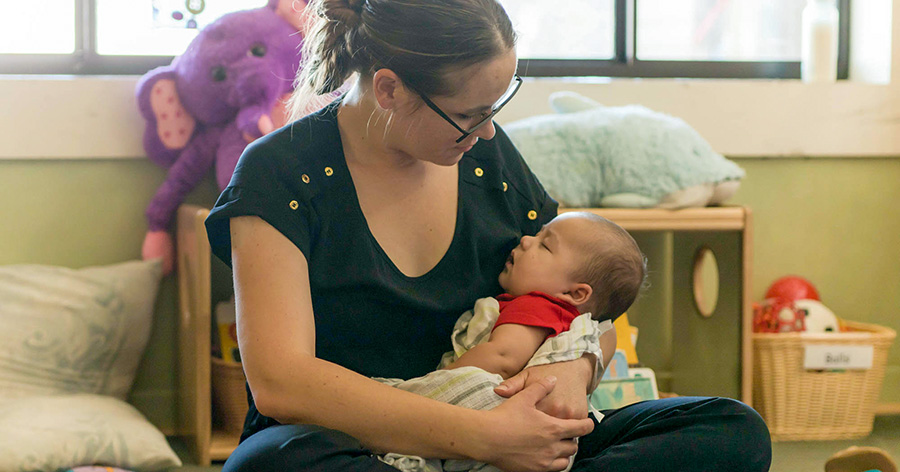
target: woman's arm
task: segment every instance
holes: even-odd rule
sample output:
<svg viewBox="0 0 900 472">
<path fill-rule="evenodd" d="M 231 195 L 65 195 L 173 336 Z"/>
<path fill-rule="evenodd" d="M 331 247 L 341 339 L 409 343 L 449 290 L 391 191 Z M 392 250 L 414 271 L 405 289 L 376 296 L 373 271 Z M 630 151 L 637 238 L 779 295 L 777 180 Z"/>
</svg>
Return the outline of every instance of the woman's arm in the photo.
<svg viewBox="0 0 900 472">
<path fill-rule="evenodd" d="M 565 419 L 572 418 L 580 419 L 587 418 L 588 412 L 587 403 L 585 397 L 594 375 L 594 363 L 593 356 L 586 355 L 579 359 L 571 361 L 529 367 L 518 374 L 504 381 L 495 391 L 500 395 L 508 398 L 547 375 L 551 375 L 558 378 L 557 386 L 552 393 L 540 401 L 537 406 L 540 410 L 552 416 Z M 599 341 L 600 347 L 603 354 L 602 365 L 607 365 L 616 349 L 616 331 L 614 327 L 600 336 Z"/>
<path fill-rule="evenodd" d="M 237 307 L 238 338 L 247 379 L 260 413 L 284 423 L 310 423 L 342 431 L 355 437 L 374 451 L 386 451 L 442 458 L 470 458 L 512 470 L 561 470 L 577 447 L 567 439 L 585 434 L 594 427 L 590 421 L 563 420 L 541 413 L 534 405 L 554 389 L 554 382 L 545 379 L 491 411 L 475 411 L 442 403 L 390 387 L 315 357 L 315 331 L 307 263 L 304 256 L 289 240 L 267 223 L 255 216 L 231 218 L 232 253 Z"/>
<path fill-rule="evenodd" d="M 488 341 L 479 344 L 467 351 L 454 362 L 444 368 L 451 369 L 467 366 L 476 366 L 488 372 L 499 374 L 502 378 L 506 379 L 520 372 L 552 331 L 548 328 L 509 323 L 495 327 L 490 334 Z"/>
</svg>

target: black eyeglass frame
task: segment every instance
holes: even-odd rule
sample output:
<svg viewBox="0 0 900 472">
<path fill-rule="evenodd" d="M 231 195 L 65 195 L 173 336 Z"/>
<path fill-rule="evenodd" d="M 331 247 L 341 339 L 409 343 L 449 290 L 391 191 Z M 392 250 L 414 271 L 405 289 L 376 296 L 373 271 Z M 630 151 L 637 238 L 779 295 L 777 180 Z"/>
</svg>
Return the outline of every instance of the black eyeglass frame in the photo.
<svg viewBox="0 0 900 472">
<path fill-rule="evenodd" d="M 456 129 L 463 134 L 455 142 L 459 143 L 476 131 L 481 127 L 487 123 L 514 97 L 521 86 L 523 81 L 517 73 L 514 77 L 515 84 L 513 89 L 506 99 L 496 105 L 488 115 L 467 130 L 461 127 L 454 121 L 424 94 L 413 89 L 425 103 L 429 107 Z"/>
</svg>

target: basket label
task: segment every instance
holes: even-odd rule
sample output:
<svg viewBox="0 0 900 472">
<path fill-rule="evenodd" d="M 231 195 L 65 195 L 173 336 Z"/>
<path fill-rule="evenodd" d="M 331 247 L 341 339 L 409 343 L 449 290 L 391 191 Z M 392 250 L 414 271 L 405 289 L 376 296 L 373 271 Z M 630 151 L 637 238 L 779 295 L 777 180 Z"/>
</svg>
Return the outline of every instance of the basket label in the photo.
<svg viewBox="0 0 900 472">
<path fill-rule="evenodd" d="M 805 345 L 804 369 L 869 369 L 873 367 L 874 346 L 868 345 Z"/>
</svg>

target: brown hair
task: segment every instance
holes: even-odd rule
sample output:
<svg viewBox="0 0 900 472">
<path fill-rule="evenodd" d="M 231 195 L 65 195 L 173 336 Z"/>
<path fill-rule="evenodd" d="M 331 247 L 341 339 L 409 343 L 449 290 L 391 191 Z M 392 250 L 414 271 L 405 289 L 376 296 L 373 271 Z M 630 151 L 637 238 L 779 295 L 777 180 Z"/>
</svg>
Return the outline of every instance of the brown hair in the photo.
<svg viewBox="0 0 900 472">
<path fill-rule="evenodd" d="M 450 95 L 455 91 L 444 79 L 445 73 L 496 57 L 514 48 L 516 37 L 509 18 L 497 0 L 311 0 L 307 8 L 313 13 L 303 47 L 303 57 L 292 102 L 292 112 L 295 116 L 313 96 L 336 91 L 354 73 L 367 76 L 382 68 L 391 69 L 413 89 L 427 95 Z"/>
<path fill-rule="evenodd" d="M 586 239 L 582 247 L 586 255 L 586 260 L 574 274 L 575 278 L 592 286 L 592 296 L 581 308 L 582 312 L 591 312 L 594 320 L 614 320 L 620 316 L 632 305 L 646 281 L 647 260 L 630 234 L 618 225 L 598 215 L 584 212 L 579 215 L 595 224 L 598 235 Z"/>
</svg>

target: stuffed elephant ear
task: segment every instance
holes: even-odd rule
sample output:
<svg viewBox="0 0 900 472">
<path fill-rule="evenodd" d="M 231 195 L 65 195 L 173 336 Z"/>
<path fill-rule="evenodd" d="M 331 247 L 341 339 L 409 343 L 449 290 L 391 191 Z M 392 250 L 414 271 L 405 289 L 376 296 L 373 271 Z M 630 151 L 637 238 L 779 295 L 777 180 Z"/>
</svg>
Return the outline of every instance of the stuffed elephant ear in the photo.
<svg viewBox="0 0 900 472">
<path fill-rule="evenodd" d="M 306 8 L 308 4 L 308 0 L 269 0 L 267 7 L 276 11 L 277 14 L 288 22 L 298 31 L 305 35 L 308 21 L 307 12 Z"/>
<path fill-rule="evenodd" d="M 176 76 L 173 66 L 163 66 L 150 71 L 142 77 L 137 86 L 137 101 L 142 115 L 146 121 L 146 126 L 143 139 L 144 148 L 149 158 L 166 169 L 172 166 L 193 135 L 196 127 L 196 119 L 188 113 L 183 105 L 176 88 Z"/>
<path fill-rule="evenodd" d="M 549 99 L 551 107 L 556 113 L 564 114 L 569 113 L 574 113 L 591 109 L 602 107 L 603 105 L 589 98 L 574 92 L 564 91 L 552 93 Z"/>
</svg>

